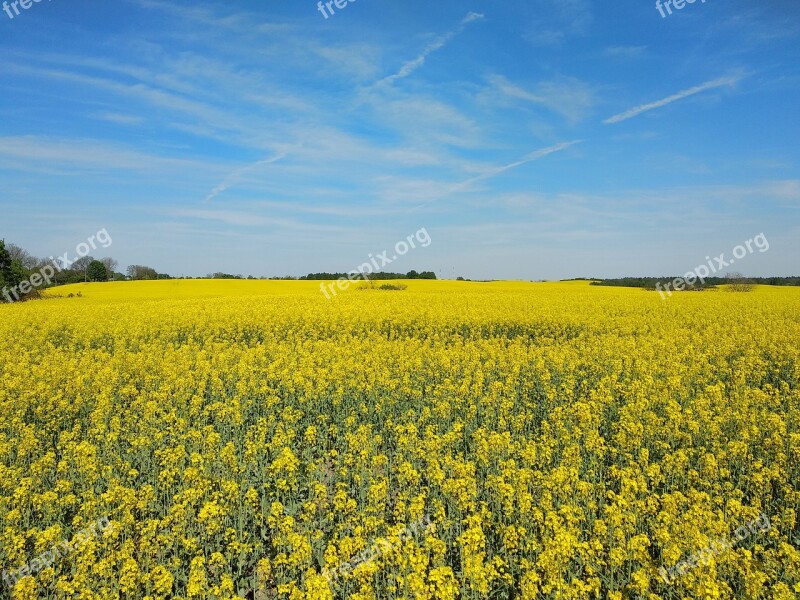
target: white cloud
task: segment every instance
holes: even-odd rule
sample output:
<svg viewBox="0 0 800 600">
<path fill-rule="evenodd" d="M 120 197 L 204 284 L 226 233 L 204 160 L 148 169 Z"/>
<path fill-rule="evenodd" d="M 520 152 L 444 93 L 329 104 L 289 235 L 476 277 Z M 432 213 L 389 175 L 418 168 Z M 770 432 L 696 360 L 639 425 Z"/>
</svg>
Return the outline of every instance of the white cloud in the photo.
<svg viewBox="0 0 800 600">
<path fill-rule="evenodd" d="M 341 46 L 319 46 L 312 49 L 327 62 L 330 67 L 352 77 L 357 80 L 364 81 L 376 76 L 379 69 L 379 58 L 382 50 L 379 46 L 362 43 L 356 43 L 351 45 Z"/>
<path fill-rule="evenodd" d="M 92 115 L 95 118 L 106 121 L 124 125 L 136 125 L 141 124 L 144 120 L 142 117 L 133 115 L 124 114 L 109 112 L 103 112 Z"/>
<path fill-rule="evenodd" d="M 646 51 L 646 46 L 613 46 L 604 48 L 603 54 L 608 57 L 621 58 L 633 58 L 641 55 Z"/>
<path fill-rule="evenodd" d="M 208 162 L 165 157 L 120 147 L 118 145 L 89 139 L 62 139 L 27 135 L 0 137 L 0 166 L 16 165 L 16 169 L 23 166 L 31 170 L 41 167 L 69 166 L 73 169 L 78 168 L 89 170 L 106 171 L 113 169 L 150 172 L 157 170 L 172 172 L 179 168 L 204 169 L 212 168 Z"/>
<path fill-rule="evenodd" d="M 559 0 L 555 2 L 551 0 L 528 0 L 527 5 L 535 15 L 523 37 L 535 45 L 545 47 L 555 47 L 562 46 L 570 37 L 585 36 L 593 24 L 592 4 L 587 0 Z"/>
<path fill-rule="evenodd" d="M 576 78 L 562 76 L 550 81 L 542 82 L 532 92 L 512 83 L 502 76 L 496 75 L 489 78 L 490 82 L 495 90 L 507 97 L 522 100 L 543 106 L 561 115 L 572 123 L 579 121 L 590 112 L 595 104 L 594 92 L 588 85 Z"/>
</svg>

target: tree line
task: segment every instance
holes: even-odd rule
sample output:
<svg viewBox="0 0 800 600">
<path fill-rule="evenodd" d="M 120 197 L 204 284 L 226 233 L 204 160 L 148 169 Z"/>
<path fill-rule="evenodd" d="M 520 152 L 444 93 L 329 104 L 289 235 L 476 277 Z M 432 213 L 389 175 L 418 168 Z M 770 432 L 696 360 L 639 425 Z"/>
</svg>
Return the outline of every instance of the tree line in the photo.
<svg viewBox="0 0 800 600">
<path fill-rule="evenodd" d="M 352 277 L 352 279 L 387 280 L 407 279 L 410 280 L 420 279 L 429 280 L 436 280 L 437 276 L 434 272 L 430 271 L 419 272 L 412 270 L 404 274 L 400 273 L 378 272 L 366 275 L 362 274 Z M 325 281 L 330 281 L 342 279 L 350 279 L 350 274 L 346 273 L 331 273 L 323 272 L 321 273 L 313 273 L 297 278 L 299 280 Z"/>
<path fill-rule="evenodd" d="M 5 240 L 0 240 L 0 302 L 8 302 L 38 298 L 41 290 L 56 285 L 65 285 L 70 283 L 107 281 L 126 277 L 115 272 L 117 261 L 109 256 L 98 260 L 91 256 L 84 256 L 67 264 L 60 263 L 52 257 L 45 259 L 34 256 L 16 244 L 6 244 Z"/>
<path fill-rule="evenodd" d="M 151 267 L 143 265 L 129 265 L 124 273 L 117 271 L 118 263 L 115 259 L 108 257 L 97 259 L 91 256 L 84 256 L 67 265 L 58 264 L 52 258 L 45 259 L 34 256 L 18 245 L 0 240 L 0 303 L 20 300 L 27 300 L 39 297 L 41 290 L 49 287 L 86 282 L 126 281 L 131 280 L 157 280 L 174 279 L 170 275 L 162 273 Z M 367 276 L 373 280 L 410 279 L 438 279 L 433 271 L 418 271 L 412 270 L 406 273 L 377 273 Z M 336 280 L 349 277 L 346 273 L 333 273 L 321 272 L 301 276 L 265 277 L 258 278 L 248 275 L 246 279 L 296 280 Z M 197 279 L 245 279 L 243 275 L 234 275 L 221 272 L 217 272 Z M 43 271 L 47 272 L 45 277 L 38 275 Z M 182 279 L 194 279 L 191 277 L 182 277 Z M 1 293 L 5 288 L 6 294 Z"/>
<path fill-rule="evenodd" d="M 328 272 L 311 273 L 303 276 L 296 276 L 292 275 L 265 277 L 255 277 L 251 275 L 246 276 L 229 274 L 221 272 L 209 274 L 203 279 L 241 279 L 253 280 L 257 279 L 279 281 L 333 281 L 341 279 L 351 279 L 350 274 L 346 273 Z M 402 273 L 381 272 L 365 275 L 359 274 L 352 276 L 352 280 L 384 280 L 415 279 L 436 280 L 437 277 L 434 271 L 426 271 L 418 272 L 414 269 L 404 274 Z"/>
<path fill-rule="evenodd" d="M 715 288 L 721 285 L 746 286 L 760 285 L 781 286 L 800 286 L 800 277 L 796 276 L 784 277 L 744 277 L 739 274 L 730 274 L 724 277 L 712 277 L 704 278 L 704 282 L 697 281 L 692 284 L 686 283 L 686 288 L 691 290 L 698 291 Z M 599 286 L 622 287 L 641 288 L 651 290 L 656 290 L 658 285 L 663 287 L 677 279 L 672 277 L 622 277 L 624 278 L 592 280 L 590 285 Z"/>
</svg>

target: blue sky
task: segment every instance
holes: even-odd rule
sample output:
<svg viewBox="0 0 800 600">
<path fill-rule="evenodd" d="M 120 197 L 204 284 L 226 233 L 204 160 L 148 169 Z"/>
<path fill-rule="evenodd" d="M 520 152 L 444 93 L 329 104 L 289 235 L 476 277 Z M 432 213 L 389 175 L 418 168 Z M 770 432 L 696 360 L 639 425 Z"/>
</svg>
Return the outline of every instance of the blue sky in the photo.
<svg viewBox="0 0 800 600">
<path fill-rule="evenodd" d="M 313 0 L 193 3 L 152 0 L 52 0 L 33 4 L 12 19 L 0 11 L 0 236 L 41 256 L 62 254 L 104 227 L 114 240 L 107 253 L 125 265 L 142 263 L 173 275 L 201 275 L 217 271 L 268 276 L 350 270 L 424 227 L 433 242 L 391 263 L 389 271 L 434 270 L 442 277 L 550 279 L 585 276 L 679 275 L 763 232 L 771 249 L 746 256 L 736 268 L 749 275 L 800 275 L 800 4 L 794 0 L 700 0 L 663 18 L 653 3 L 518 0 L 420 1 L 357 0 L 324 19 Z"/>
</svg>

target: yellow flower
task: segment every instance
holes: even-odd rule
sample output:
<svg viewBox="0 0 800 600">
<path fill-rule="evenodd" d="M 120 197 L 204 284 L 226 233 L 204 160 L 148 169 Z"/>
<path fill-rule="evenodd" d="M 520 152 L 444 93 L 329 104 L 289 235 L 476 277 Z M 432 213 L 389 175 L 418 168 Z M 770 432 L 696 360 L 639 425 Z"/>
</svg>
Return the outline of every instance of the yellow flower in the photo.
<svg viewBox="0 0 800 600">
<path fill-rule="evenodd" d="M 195 557 L 191 562 L 187 590 L 187 594 L 189 598 L 200 597 L 205 597 L 208 587 L 205 566 L 205 561 L 203 557 Z"/>
<path fill-rule="evenodd" d="M 29 569 L 14 589 L 14 597 L 52 596 L 97 600 L 121 594 L 148 599 L 270 597 L 372 600 L 379 598 L 591 598 L 728 597 L 732 588 L 749 597 L 788 598 L 800 594 L 800 552 L 796 547 L 798 491 L 792 467 L 800 461 L 800 325 L 800 289 L 763 286 L 750 294 L 676 293 L 665 304 L 655 292 L 572 283 L 409 281 L 406 291 L 352 288 L 326 301 L 317 282 L 219 281 L 184 280 L 58 286 L 49 301 L 0 306 L 0 540 L 7 565 Z M 106 514 L 112 529 L 80 540 L 78 534 Z"/>
</svg>

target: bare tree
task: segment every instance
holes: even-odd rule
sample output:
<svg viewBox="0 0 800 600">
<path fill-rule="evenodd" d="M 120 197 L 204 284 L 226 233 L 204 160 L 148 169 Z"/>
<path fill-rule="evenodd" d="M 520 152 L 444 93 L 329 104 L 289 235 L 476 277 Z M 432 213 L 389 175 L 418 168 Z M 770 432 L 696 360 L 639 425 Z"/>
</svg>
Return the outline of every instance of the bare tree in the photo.
<svg viewBox="0 0 800 600">
<path fill-rule="evenodd" d="M 95 259 L 90 256 L 85 256 L 78 259 L 71 264 L 70 268 L 75 271 L 83 273 L 84 275 L 85 282 L 88 281 L 88 267 Z"/>
<path fill-rule="evenodd" d="M 26 251 L 26 250 L 15 244 L 8 244 L 6 248 L 10 256 L 12 261 L 18 261 L 26 270 L 35 270 L 40 260 Z"/>
<path fill-rule="evenodd" d="M 101 260 L 106 269 L 107 273 L 108 280 L 112 278 L 116 269 L 119 263 L 114 259 L 110 257 L 108 257 Z"/>
<path fill-rule="evenodd" d="M 753 282 L 745 278 L 743 274 L 736 272 L 732 273 L 728 273 L 726 277 L 729 286 L 728 290 L 735 292 L 749 292 L 753 290 L 754 286 Z"/>
<path fill-rule="evenodd" d="M 152 268 L 140 265 L 130 265 L 127 269 L 127 274 L 130 279 L 135 280 L 154 280 L 158 278 L 157 272 Z"/>
</svg>

